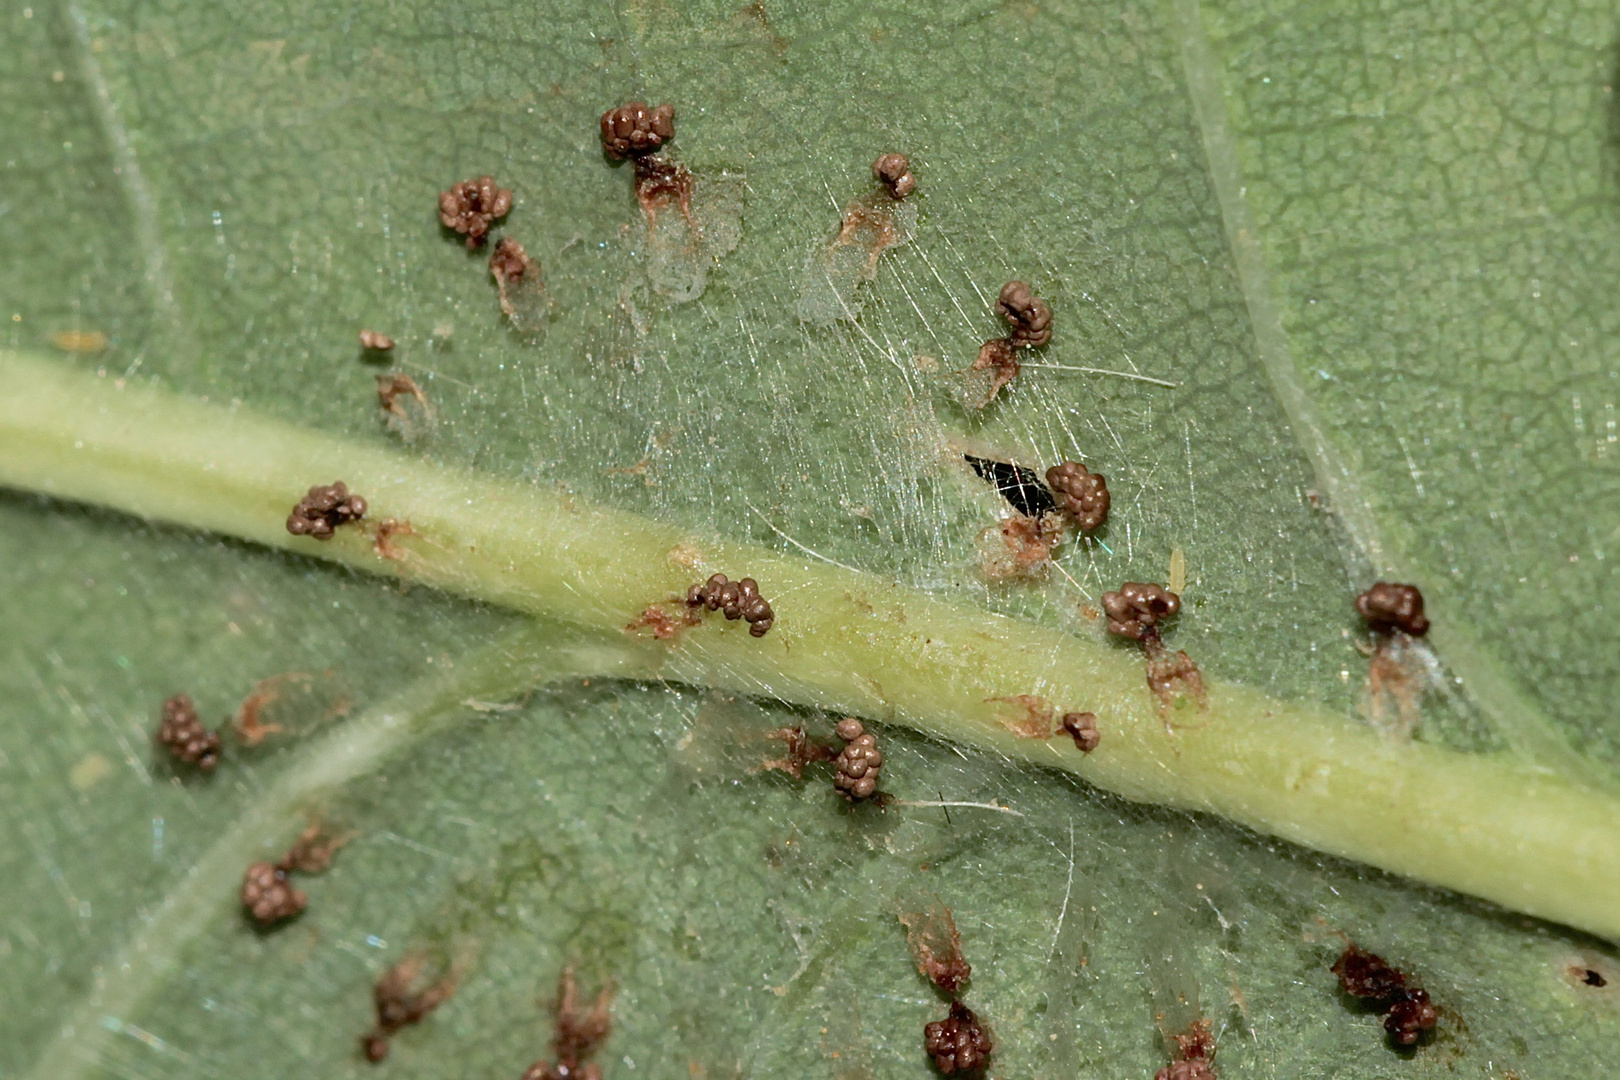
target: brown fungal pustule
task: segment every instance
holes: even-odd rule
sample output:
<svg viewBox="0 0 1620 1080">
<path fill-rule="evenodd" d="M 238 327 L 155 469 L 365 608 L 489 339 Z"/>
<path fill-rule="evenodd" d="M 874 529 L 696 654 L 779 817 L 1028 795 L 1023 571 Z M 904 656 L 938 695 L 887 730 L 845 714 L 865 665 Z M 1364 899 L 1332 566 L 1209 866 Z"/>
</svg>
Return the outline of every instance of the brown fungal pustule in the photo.
<svg viewBox="0 0 1620 1080">
<path fill-rule="evenodd" d="M 691 585 L 686 600 L 690 608 L 706 607 L 711 611 L 722 610 L 728 620 L 744 619 L 750 624 L 749 631 L 752 636 L 763 637 L 774 625 L 774 613 L 768 602 L 759 594 L 757 582 L 750 577 L 734 582 L 729 581 L 723 573 L 711 575 L 706 583 Z"/>
<path fill-rule="evenodd" d="M 1017 377 L 1021 370 L 1017 357 L 1017 349 L 1010 339 L 997 339 L 984 342 L 974 362 L 968 370 L 971 391 L 976 391 L 981 400 L 976 402 L 978 407 L 985 407 L 994 400 L 1002 389 Z"/>
<path fill-rule="evenodd" d="M 1100 528 L 1106 522 L 1110 506 L 1110 497 L 1103 474 L 1090 472 L 1083 463 L 1067 460 L 1047 470 L 1046 479 L 1054 494 L 1059 508 L 1073 520 L 1080 531 L 1088 533 Z"/>
<path fill-rule="evenodd" d="M 1207 705 L 1207 691 L 1197 664 L 1184 651 L 1170 652 L 1163 647 L 1160 634 L 1160 623 L 1178 613 L 1181 605 L 1179 595 L 1155 584 L 1127 582 L 1117 591 L 1105 593 L 1101 603 L 1108 620 L 1107 630 L 1111 634 L 1140 642 L 1147 656 L 1146 680 L 1151 691 L 1160 699 L 1162 712 L 1174 704 L 1178 692 L 1184 690 L 1202 707 Z"/>
<path fill-rule="evenodd" d="M 834 748 L 809 737 L 802 726 L 790 728 L 781 728 L 767 734 L 769 738 L 780 740 L 786 743 L 786 753 L 781 757 L 765 761 L 759 767 L 763 770 L 774 770 L 788 773 L 796 780 L 802 780 L 804 767 L 815 762 L 836 760 L 839 755 Z"/>
<path fill-rule="evenodd" d="M 674 136 L 674 107 L 666 103 L 652 109 L 642 102 L 630 102 L 602 113 L 599 124 L 602 142 L 607 155 L 616 160 L 647 155 L 655 152 Z"/>
<path fill-rule="evenodd" d="M 904 199 L 916 189 L 916 180 L 910 169 L 909 159 L 903 154 L 891 152 L 880 156 L 873 162 L 872 169 L 875 178 L 884 186 L 890 197 L 896 200 Z"/>
<path fill-rule="evenodd" d="M 217 766 L 222 746 L 220 735 L 203 727 L 192 701 L 185 693 L 168 698 L 162 705 L 162 717 L 157 735 L 158 742 L 166 748 L 174 759 L 193 766 L 204 772 L 210 772 Z"/>
<path fill-rule="evenodd" d="M 1412 1046 L 1437 1025 L 1439 1014 L 1425 990 L 1408 985 L 1408 976 L 1377 955 L 1351 942 L 1330 969 L 1339 978 L 1341 990 L 1348 995 L 1368 1002 L 1384 1014 L 1383 1024 L 1392 1041 L 1401 1046 Z"/>
<path fill-rule="evenodd" d="M 857 719 L 845 718 L 836 725 L 835 732 L 846 744 L 835 760 L 835 787 L 846 799 L 852 802 L 869 798 L 875 793 L 884 759 L 882 753 L 877 749 L 875 736 L 865 730 L 864 725 Z"/>
<path fill-rule="evenodd" d="M 1063 715 L 1061 721 L 1062 729 L 1073 738 L 1076 748 L 1088 754 L 1097 748 L 1100 743 L 1100 735 L 1095 714 L 1088 712 L 1070 712 Z"/>
<path fill-rule="evenodd" d="M 394 340 L 389 336 L 367 329 L 360 329 L 359 334 L 359 342 L 362 349 L 369 352 L 389 352 L 396 346 Z"/>
<path fill-rule="evenodd" d="M 441 224 L 466 237 L 466 248 L 473 249 L 483 245 L 492 224 L 509 213 L 513 204 L 511 191 L 498 186 L 491 176 L 487 175 L 455 183 L 439 195 L 439 211 Z"/>
<path fill-rule="evenodd" d="M 959 1001 L 953 1001 L 946 1019 L 928 1023 L 924 1028 L 925 1049 L 937 1070 L 944 1076 L 962 1075 L 971 1077 L 983 1074 L 993 1049 L 993 1040 L 990 1032 L 973 1011 Z"/>
<path fill-rule="evenodd" d="M 959 994 L 971 977 L 971 967 L 962 952 L 960 935 L 955 925 L 951 909 L 937 902 L 924 912 L 902 912 L 898 918 L 907 931 L 907 940 L 920 974 L 952 998 Z"/>
<path fill-rule="evenodd" d="M 303 891 L 293 888 L 288 879 L 288 872 L 285 867 L 267 862 L 258 862 L 249 866 L 244 874 L 240 895 L 242 904 L 247 913 L 259 926 L 267 928 L 298 915 L 307 907 L 307 896 Z"/>
<path fill-rule="evenodd" d="M 1376 633 L 1388 635 L 1399 632 L 1412 637 L 1420 637 L 1426 634 L 1430 624 L 1424 613 L 1424 601 L 1420 590 L 1415 585 L 1378 582 L 1355 599 L 1356 610 Z"/>
<path fill-rule="evenodd" d="M 1126 582 L 1116 591 L 1105 593 L 1101 600 L 1104 612 L 1108 618 L 1107 630 L 1111 634 L 1145 643 L 1159 639 L 1158 623 L 1177 614 L 1180 607 L 1180 597 L 1157 584 Z"/>
<path fill-rule="evenodd" d="M 362 520 L 367 508 L 366 499 L 356 494 L 351 494 L 342 481 L 335 481 L 332 485 L 311 487 L 304 499 L 295 505 L 286 522 L 287 531 L 294 535 L 307 535 L 319 540 L 329 540 L 337 527 Z"/>
<path fill-rule="evenodd" d="M 1186 1033 L 1175 1035 L 1177 1059 L 1156 1073 L 1156 1080 L 1212 1080 L 1215 1076 L 1212 1064 L 1216 1049 L 1216 1044 L 1211 1031 L 1211 1022 L 1207 1019 L 1199 1019 L 1190 1025 Z"/>
<path fill-rule="evenodd" d="M 1052 313 L 1045 301 L 1035 296 L 1027 283 L 1017 280 L 1006 282 L 1000 292 L 996 306 L 998 312 L 1013 328 L 1008 340 L 1015 348 L 1030 348 L 1043 346 L 1049 342 L 1052 332 Z"/>
<path fill-rule="evenodd" d="M 426 987 L 419 986 L 424 964 L 420 956 L 409 956 L 381 975 L 374 986 L 374 1000 L 377 1018 L 376 1028 L 361 1039 L 362 1052 L 369 1062 L 380 1062 L 388 1056 L 390 1037 L 405 1026 L 418 1023 L 454 993 L 457 973 L 453 970 Z"/>
</svg>

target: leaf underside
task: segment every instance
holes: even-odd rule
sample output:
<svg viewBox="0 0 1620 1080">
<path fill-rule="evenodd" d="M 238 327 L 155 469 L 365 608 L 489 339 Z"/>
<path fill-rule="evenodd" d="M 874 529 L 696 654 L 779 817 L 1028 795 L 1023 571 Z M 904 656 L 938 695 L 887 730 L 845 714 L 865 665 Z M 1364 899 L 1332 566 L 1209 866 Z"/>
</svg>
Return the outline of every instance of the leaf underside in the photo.
<svg viewBox="0 0 1620 1080">
<path fill-rule="evenodd" d="M 787 545 L 1055 626 L 1086 626 L 1080 607 L 1123 580 L 1163 581 L 1182 550 L 1188 603 L 1172 640 L 1215 675 L 1355 713 L 1366 667 L 1348 600 L 1376 571 L 1398 566 L 1421 584 L 1473 667 L 1453 696 L 1430 695 L 1419 737 L 1476 750 L 1516 744 L 1498 703 L 1469 694 L 1482 670 L 1601 772 L 1620 766 L 1609 561 L 1620 538 L 1620 376 L 1607 345 L 1620 327 L 1606 287 L 1620 272 L 1612 117 L 1613 15 L 1569 4 L 1401 10 L 1362 5 L 1031 4 L 599 5 L 134 5 L 103 1 L 5 11 L 0 345 L 108 344 L 61 358 L 394 446 L 375 409 L 375 370 L 408 372 L 432 399 L 439 423 L 407 452 L 547 484 L 719 535 Z M 1620 991 L 1569 974 L 1616 969 L 1608 946 L 1205 820 L 1123 803 L 1066 780 L 886 729 L 884 785 L 904 799 L 1000 803 L 1018 811 L 847 808 L 813 767 L 804 783 L 756 767 L 781 749 L 762 733 L 816 717 L 688 687 L 573 679 L 455 723 L 307 810 L 355 831 L 295 924 L 255 934 L 226 895 L 127 1012 L 66 1036 L 61 1019 L 91 1011 L 104 964 L 174 893 L 214 838 L 299 763 L 300 740 L 456 662 L 514 625 L 514 616 L 289 557 L 19 495 L 0 499 L 0 827 L 0 1076 L 25 1076 L 57 1043 L 83 1041 L 82 1075 L 372 1074 L 357 1052 L 376 975 L 411 950 L 474 956 L 456 997 L 395 1040 L 389 1075 L 516 1075 L 549 1050 L 549 1000 L 564 962 L 619 984 L 609 1076 L 930 1076 L 919 1029 L 945 1008 L 914 970 L 897 913 L 950 905 L 975 975 L 966 999 L 995 1026 L 998 1075 L 1150 1076 L 1167 1060 L 1155 1015 L 1199 1010 L 1214 1021 L 1225 1076 L 1576 1075 L 1620 1036 Z M 1059 549 L 1071 581 L 986 589 L 974 539 L 1006 506 L 963 462 L 964 452 L 1038 467 L 1075 457 L 1107 475 L 1115 509 L 1101 541 Z M 677 105 L 676 154 L 712 192 L 741 183 L 741 240 L 726 252 L 722 200 L 700 204 L 706 247 L 644 224 L 627 169 L 602 158 L 595 117 L 632 97 Z M 262 677 L 312 673 L 307 728 L 229 757 L 208 779 L 177 774 L 150 749 L 159 702 L 182 690 L 217 724 Z M 872 194 L 869 161 L 891 148 L 910 154 L 919 184 L 911 236 L 841 286 L 854 320 L 801 324 L 799 296 L 849 204 Z M 489 172 L 516 194 L 503 226 L 541 265 L 552 307 L 543 338 L 505 322 L 484 259 L 438 227 L 434 196 L 451 181 Z M 1410 1058 L 1387 1048 L 1376 1016 L 1346 1004 L 1328 971 L 1344 932 L 1416 972 L 1446 1013 L 1437 1040 Z M 960 372 L 1001 328 L 989 301 L 1008 278 L 1026 278 L 1057 312 L 1057 337 L 988 409 L 964 407 Z M 398 340 L 391 369 L 366 365 L 354 343 L 362 325 Z M 669 268 L 704 277 L 702 296 L 676 303 Z M 1176 383 L 1164 386 L 1041 364 L 1123 371 Z M 1324 463 L 1348 478 L 1325 513 Z M 1313 445 L 1290 403 L 1302 400 L 1325 440 Z"/>
</svg>

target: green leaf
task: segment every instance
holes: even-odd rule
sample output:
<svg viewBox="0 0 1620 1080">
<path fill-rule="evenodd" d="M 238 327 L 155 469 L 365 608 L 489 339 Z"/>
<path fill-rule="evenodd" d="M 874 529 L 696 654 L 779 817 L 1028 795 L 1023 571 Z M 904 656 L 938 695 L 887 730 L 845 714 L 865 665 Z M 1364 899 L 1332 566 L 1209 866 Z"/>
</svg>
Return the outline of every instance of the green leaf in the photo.
<svg viewBox="0 0 1620 1080">
<path fill-rule="evenodd" d="M 61 358 L 97 370 L 643 514 L 685 529 L 819 556 L 1084 637 L 1097 632 L 1080 608 L 1123 580 L 1165 580 L 1172 550 L 1185 552 L 1188 604 L 1172 639 L 1212 676 L 1358 719 L 1365 661 L 1349 599 L 1380 573 L 1423 585 L 1450 691 L 1427 696 L 1419 740 L 1526 759 L 1600 786 L 1620 762 L 1605 616 L 1617 598 L 1606 562 L 1620 529 L 1606 281 L 1613 279 L 1612 16 L 1571 7 L 1457 11 L 1090 4 L 551 7 L 364 3 L 345 6 L 67 4 L 6 12 L 1 346 L 40 350 L 62 331 L 108 335 L 105 351 Z M 413 949 L 466 964 L 455 998 L 394 1041 L 392 1075 L 515 1075 L 550 1051 L 547 1000 L 566 961 L 620 986 L 604 1067 L 611 1076 L 930 1075 L 919 1028 L 945 1009 L 913 969 L 896 914 L 937 900 L 953 908 L 975 976 L 967 1000 L 995 1025 L 999 1074 L 1149 1076 L 1167 1060 L 1161 1035 L 1201 1011 L 1215 1021 L 1224 1075 L 1576 1074 L 1616 1039 L 1620 999 L 1567 970 L 1620 972 L 1606 944 L 1198 817 L 1123 802 L 1064 776 L 883 726 L 885 787 L 907 801 L 996 802 L 1011 809 L 844 808 L 826 777 L 760 772 L 771 728 L 829 717 L 640 675 L 607 651 L 499 610 L 241 543 L 18 493 L 0 504 L 3 635 L 0 1052 L 2 1075 L 360 1074 L 374 978 Z M 1108 475 L 1115 509 L 1102 543 L 1059 550 L 1070 580 L 987 589 L 974 544 L 1002 507 L 959 460 L 964 449 L 1042 464 L 1077 457 Z M 911 236 L 838 294 L 855 317 L 824 326 L 795 317 L 847 204 L 873 191 L 868 162 L 890 148 L 910 153 L 920 184 Z M 706 193 L 743 191 L 737 245 L 729 207 L 698 198 L 699 235 L 668 213 L 649 237 L 625 168 L 602 158 L 596 116 L 633 97 L 677 105 L 676 153 Z M 285 731 L 201 778 L 174 772 L 150 744 L 162 698 L 186 690 L 216 723 L 262 678 L 310 673 Z M 516 193 L 502 227 L 541 263 L 552 307 L 543 335 L 505 322 L 483 260 L 437 226 L 436 192 L 486 172 Z M 354 832 L 295 924 L 261 935 L 242 920 L 234 893 L 256 836 L 296 833 L 308 813 Z M 1343 932 L 1417 972 L 1448 1017 L 1413 1062 L 1386 1047 L 1375 1016 L 1345 1006 L 1328 971 Z M 1008 277 L 1029 279 L 1058 315 L 1052 346 L 988 410 L 965 409 L 958 373 L 1000 328 L 988 301 Z M 385 331 L 439 413 L 432 435 L 405 448 L 381 423 L 356 330 Z M 1147 374 L 1175 388 L 1064 367 Z"/>
</svg>

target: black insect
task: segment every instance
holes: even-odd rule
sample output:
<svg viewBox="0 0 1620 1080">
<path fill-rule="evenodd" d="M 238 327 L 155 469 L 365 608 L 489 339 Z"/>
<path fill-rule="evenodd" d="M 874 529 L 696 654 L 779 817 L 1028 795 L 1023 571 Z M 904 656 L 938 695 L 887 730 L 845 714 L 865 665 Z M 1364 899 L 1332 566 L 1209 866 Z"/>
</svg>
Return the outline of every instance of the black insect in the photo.
<svg viewBox="0 0 1620 1080">
<path fill-rule="evenodd" d="M 1051 492 L 1040 481 L 1036 471 L 1013 464 L 964 455 L 964 459 L 969 463 L 979 477 L 995 486 L 998 493 L 1018 512 L 1029 517 L 1038 518 L 1056 510 L 1056 502 Z"/>
</svg>

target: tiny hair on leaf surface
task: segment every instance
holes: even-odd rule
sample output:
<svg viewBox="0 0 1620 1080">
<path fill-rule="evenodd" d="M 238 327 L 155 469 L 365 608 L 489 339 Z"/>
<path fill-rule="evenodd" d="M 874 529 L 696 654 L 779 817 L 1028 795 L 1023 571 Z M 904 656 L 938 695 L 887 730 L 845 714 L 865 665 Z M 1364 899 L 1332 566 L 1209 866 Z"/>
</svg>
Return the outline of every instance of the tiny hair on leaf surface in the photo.
<svg viewBox="0 0 1620 1080">
<path fill-rule="evenodd" d="M 0 214 L 3 377 L 0 519 L 0 774 L 5 780 L 0 1072 L 29 1077 L 361 1074 L 377 978 L 411 955 L 456 972 L 456 994 L 392 1039 L 388 1074 L 517 1076 L 548 1053 L 558 973 L 575 964 L 581 993 L 618 985 L 604 1074 L 937 1076 L 919 1036 L 945 1009 L 925 994 L 892 917 L 920 894 L 951 909 L 975 968 L 966 1003 L 995 1030 L 991 1075 L 1153 1075 L 1166 1064 L 1146 990 L 1211 1019 L 1222 1073 L 1576 1075 L 1620 1039 L 1608 913 L 1500 907 L 1428 884 L 1463 864 L 1553 896 L 1616 849 L 1602 833 L 1620 754 L 1605 626 L 1620 508 L 1611 322 L 1620 247 L 1612 134 L 1613 19 L 1568 3 L 1384 12 L 1337 2 L 1274 10 L 1223 2 L 875 5 L 562 3 L 540 20 L 502 0 L 462 8 L 357 0 L 338 21 L 317 4 L 149 6 L 78 0 L 5 12 L 6 187 L 29 195 Z M 987 583 L 974 540 L 1013 506 L 964 466 L 963 451 L 1034 473 L 1071 461 L 1107 475 L 1107 524 L 1053 545 L 1049 572 Z M 1185 695 L 1161 717 L 1137 647 L 1106 639 L 1096 598 L 1126 582 L 1164 584 L 1179 551 L 1181 607 L 1165 645 L 1198 661 L 1210 708 Z M 1402 653 L 1417 689 L 1392 741 L 1362 716 L 1372 636 L 1353 600 L 1380 581 L 1420 587 L 1430 628 Z M 1416 973 L 1441 1014 L 1433 1032 L 1402 1051 L 1327 971 L 1350 937 Z M 339 823 L 348 843 L 319 878 L 291 875 L 308 908 L 262 933 L 240 907 L 243 870 L 280 859 L 311 820 Z M 1056 330 L 988 404 L 962 380 L 984 341 L 1006 338 L 998 290 L 1024 280 Z M 878 735 L 884 799 L 844 801 L 821 763 L 793 782 L 784 730 L 827 745 L 844 716 Z M 679 133 L 656 151 L 678 168 L 643 191 L 600 142 L 604 109 L 672 102 Z M 688 626 L 685 589 L 718 573 L 755 578 L 775 620 L 765 637 L 715 611 Z M 207 775 L 154 742 L 163 700 L 183 691 L 224 748 Z M 368 507 L 322 541 L 285 532 L 290 508 L 337 478 Z M 500 210 L 475 245 L 439 222 L 439 192 L 488 175 Z M 261 718 L 268 737 L 245 746 L 231 712 L 297 671 L 341 690 L 306 707 L 289 690 Z M 1051 702 L 1052 738 L 1020 738 L 1001 723 L 1019 696 Z M 873 164 L 895 152 L 915 183 L 897 204 Z M 533 266 L 503 284 L 488 260 L 508 238 Z M 1354 862 L 1318 849 L 1359 820 Z M 357 349 L 362 328 L 395 347 Z"/>
</svg>

